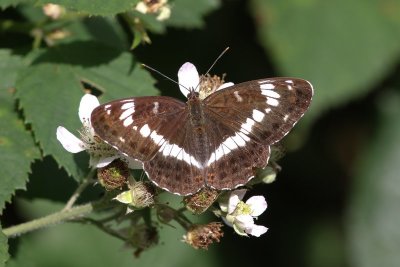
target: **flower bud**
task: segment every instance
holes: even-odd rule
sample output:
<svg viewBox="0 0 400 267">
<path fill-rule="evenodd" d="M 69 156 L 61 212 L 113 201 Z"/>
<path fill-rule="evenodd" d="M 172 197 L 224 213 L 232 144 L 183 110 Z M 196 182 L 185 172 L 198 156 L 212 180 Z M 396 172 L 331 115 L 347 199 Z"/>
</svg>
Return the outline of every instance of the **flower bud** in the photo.
<svg viewBox="0 0 400 267">
<path fill-rule="evenodd" d="M 221 229 L 223 225 L 218 222 L 213 222 L 203 225 L 194 225 L 188 230 L 187 234 L 183 236 L 183 241 L 190 245 L 196 249 L 202 248 L 200 249 L 208 249 L 208 246 L 214 242 L 219 242 L 221 237 L 224 235 Z"/>
<path fill-rule="evenodd" d="M 116 196 L 114 199 L 122 203 L 127 204 L 131 207 L 137 209 L 141 209 L 153 205 L 155 201 L 154 200 L 155 193 L 154 189 L 150 183 L 141 181 L 137 182 L 135 181 L 129 185 L 129 190 L 123 192 Z"/>
</svg>

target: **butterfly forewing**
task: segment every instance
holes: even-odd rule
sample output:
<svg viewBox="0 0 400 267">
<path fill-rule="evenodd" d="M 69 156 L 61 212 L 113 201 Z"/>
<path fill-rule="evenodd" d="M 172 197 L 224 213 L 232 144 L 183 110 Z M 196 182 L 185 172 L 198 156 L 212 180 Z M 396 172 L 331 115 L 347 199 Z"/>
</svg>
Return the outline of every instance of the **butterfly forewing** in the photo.
<svg viewBox="0 0 400 267">
<path fill-rule="evenodd" d="M 240 125 L 240 130 L 256 141 L 261 143 L 270 145 L 282 139 L 302 116 L 309 106 L 312 98 L 313 90 L 310 83 L 302 79 L 288 78 L 273 78 L 256 80 L 238 84 L 216 92 L 207 97 L 204 101 L 210 111 L 216 114 L 221 114 L 225 120 L 236 126 Z"/>
<path fill-rule="evenodd" d="M 164 143 L 172 138 L 177 138 L 176 126 L 182 121 L 187 119 L 188 114 L 184 112 L 186 108 L 186 104 L 172 97 L 139 97 L 123 99 L 111 102 L 98 106 L 92 113 L 91 118 L 91 122 L 96 134 L 102 139 L 130 157 L 143 161 L 147 161 L 154 157 Z"/>
</svg>

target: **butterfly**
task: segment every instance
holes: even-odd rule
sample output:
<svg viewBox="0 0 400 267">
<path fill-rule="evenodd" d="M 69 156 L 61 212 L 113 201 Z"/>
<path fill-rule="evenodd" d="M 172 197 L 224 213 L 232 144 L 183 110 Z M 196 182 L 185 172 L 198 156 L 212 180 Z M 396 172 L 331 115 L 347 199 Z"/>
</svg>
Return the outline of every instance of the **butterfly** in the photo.
<svg viewBox="0 0 400 267">
<path fill-rule="evenodd" d="M 221 190 L 233 189 L 248 182 L 255 174 L 255 170 L 266 166 L 270 155 L 270 146 L 279 141 L 288 133 L 309 108 L 313 94 L 313 87 L 307 80 L 283 77 L 259 79 L 236 84 L 227 83 L 203 98 L 199 93 L 200 78 L 194 65 L 188 62 L 183 64 L 178 73 L 179 85 L 182 92 L 188 98 L 186 103 L 168 96 L 156 96 L 134 97 L 112 101 L 99 106 L 91 113 L 91 122 L 97 136 L 127 156 L 143 162 L 143 168 L 150 180 L 163 189 L 179 195 L 191 195 L 206 187 Z"/>
</svg>

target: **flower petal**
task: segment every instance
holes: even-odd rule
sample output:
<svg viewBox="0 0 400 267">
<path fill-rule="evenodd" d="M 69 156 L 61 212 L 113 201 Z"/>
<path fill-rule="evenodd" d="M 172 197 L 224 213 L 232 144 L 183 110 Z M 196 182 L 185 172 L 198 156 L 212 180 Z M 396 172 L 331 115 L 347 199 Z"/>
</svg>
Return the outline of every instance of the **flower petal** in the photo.
<svg viewBox="0 0 400 267">
<path fill-rule="evenodd" d="M 229 226 L 232 227 L 233 227 L 232 223 L 227 219 L 229 218 L 221 217 L 224 223 Z"/>
<path fill-rule="evenodd" d="M 57 127 L 56 135 L 58 140 L 67 151 L 71 153 L 77 153 L 82 151 L 85 150 L 85 146 L 83 142 L 65 128 L 61 126 Z"/>
<path fill-rule="evenodd" d="M 108 165 L 113 161 L 119 157 L 116 155 L 112 155 L 114 156 L 106 157 L 102 157 L 98 158 L 92 157 L 90 159 L 90 164 L 91 166 L 95 166 L 97 168 L 102 168 Z"/>
<path fill-rule="evenodd" d="M 268 228 L 264 226 L 260 225 L 256 225 L 254 224 L 251 228 L 247 229 L 246 230 L 245 232 L 251 235 L 258 237 L 267 232 Z"/>
<path fill-rule="evenodd" d="M 240 201 L 239 197 L 237 195 L 233 195 L 233 194 L 229 197 L 228 206 L 228 214 L 230 214 L 235 211 L 236 208 Z"/>
<path fill-rule="evenodd" d="M 98 106 L 100 105 L 100 104 L 96 96 L 89 94 L 85 94 L 82 98 L 80 102 L 79 110 L 78 115 L 79 113 L 79 117 L 82 123 L 86 122 L 90 125 L 90 119 L 92 111 Z"/>
<path fill-rule="evenodd" d="M 233 225 L 233 228 L 235 232 L 239 235 L 244 236 L 248 236 L 246 232 L 245 233 L 245 229 L 243 229 L 237 226 L 238 225 Z"/>
<path fill-rule="evenodd" d="M 187 96 L 189 93 L 191 89 L 196 89 L 197 93 L 199 90 L 199 81 L 200 83 L 199 75 L 196 68 L 192 63 L 188 62 L 185 62 L 181 67 L 178 72 L 178 80 L 180 89 L 183 95 Z"/>
<path fill-rule="evenodd" d="M 245 189 L 242 189 L 238 190 L 232 191 L 229 197 L 228 206 L 228 213 L 232 213 L 236 208 L 238 204 L 243 198 L 247 190 Z"/>
<path fill-rule="evenodd" d="M 252 210 L 251 215 L 254 216 L 258 216 L 262 214 L 267 208 L 267 203 L 264 197 L 262 196 L 253 196 L 247 200 L 246 203 L 247 204 L 251 207 Z"/>
<path fill-rule="evenodd" d="M 247 229 L 253 227 L 254 225 L 254 220 L 252 216 L 248 215 L 239 215 L 235 217 L 235 220 L 234 224 L 243 229 Z"/>
<path fill-rule="evenodd" d="M 229 87 L 234 85 L 234 83 L 233 82 L 229 82 L 227 83 L 223 83 L 225 84 L 220 85 L 216 91 Z"/>
</svg>

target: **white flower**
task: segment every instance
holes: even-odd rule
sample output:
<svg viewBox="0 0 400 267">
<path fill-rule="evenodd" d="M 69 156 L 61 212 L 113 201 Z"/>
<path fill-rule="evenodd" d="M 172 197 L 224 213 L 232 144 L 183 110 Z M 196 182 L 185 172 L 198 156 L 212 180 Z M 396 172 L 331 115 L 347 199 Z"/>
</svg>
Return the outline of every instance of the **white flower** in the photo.
<svg viewBox="0 0 400 267">
<path fill-rule="evenodd" d="M 178 72 L 178 81 L 180 89 L 183 95 L 187 97 L 191 90 L 195 89 L 193 90 L 198 93 L 199 93 L 200 89 L 200 78 L 198 72 L 196 68 L 192 63 L 188 62 L 185 62 L 181 67 Z M 217 89 L 218 90 L 231 86 L 234 84 L 231 82 L 227 83 L 224 83 L 220 85 Z"/>
<path fill-rule="evenodd" d="M 48 3 L 50 4 L 45 4 L 42 9 L 43 9 L 43 13 L 47 16 L 55 20 L 59 18 L 63 15 L 64 15 L 66 11 L 64 7 L 60 6 L 61 5 L 54 4 Z"/>
<path fill-rule="evenodd" d="M 90 94 L 85 94 L 81 100 L 78 113 L 83 126 L 81 132 L 80 130 L 81 140 L 62 126 L 58 126 L 56 134 L 58 140 L 68 152 L 77 153 L 86 150 L 90 155 L 90 161 L 89 165 L 99 168 L 105 167 L 117 158 L 120 158 L 128 163 L 130 168 L 140 169 L 142 168 L 142 164 L 135 160 L 128 158 L 121 154 L 115 149 L 109 145 L 103 142 L 96 137 L 92 126 L 90 117 L 93 110 L 100 105 L 98 99 L 94 96 Z"/>
<path fill-rule="evenodd" d="M 165 20 L 169 18 L 171 14 L 171 9 L 169 5 L 167 0 L 156 0 L 158 1 L 150 0 L 142 0 L 136 5 L 135 9 L 139 12 L 143 13 L 144 14 L 150 13 L 154 13 L 158 14 L 156 18 L 157 20 L 161 21 Z"/>
<path fill-rule="evenodd" d="M 263 196 L 254 196 L 250 198 L 244 203 L 242 200 L 247 190 L 236 190 L 231 192 L 227 200 L 223 200 L 219 202 L 220 208 L 227 215 L 223 219 L 226 224 L 234 228 L 235 232 L 241 235 L 246 236 L 249 234 L 258 237 L 267 232 L 268 228 L 264 226 L 255 224 L 254 220 L 266 210 L 267 204 Z"/>
</svg>

